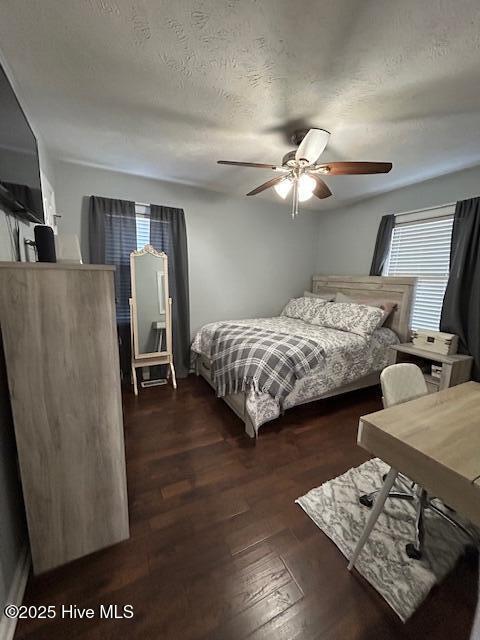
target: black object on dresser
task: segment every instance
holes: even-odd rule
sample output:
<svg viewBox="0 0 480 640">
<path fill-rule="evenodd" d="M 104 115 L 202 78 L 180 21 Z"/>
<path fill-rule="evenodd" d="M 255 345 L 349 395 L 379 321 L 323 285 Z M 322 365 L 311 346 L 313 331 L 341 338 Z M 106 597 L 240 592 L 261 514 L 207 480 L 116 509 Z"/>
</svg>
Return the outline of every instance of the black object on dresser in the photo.
<svg viewBox="0 0 480 640">
<path fill-rule="evenodd" d="M 37 250 L 38 260 L 40 262 L 49 262 L 56 263 L 56 258 L 55 243 L 53 230 L 50 226 L 44 225 L 36 225 L 34 228 L 35 241 Z"/>
</svg>

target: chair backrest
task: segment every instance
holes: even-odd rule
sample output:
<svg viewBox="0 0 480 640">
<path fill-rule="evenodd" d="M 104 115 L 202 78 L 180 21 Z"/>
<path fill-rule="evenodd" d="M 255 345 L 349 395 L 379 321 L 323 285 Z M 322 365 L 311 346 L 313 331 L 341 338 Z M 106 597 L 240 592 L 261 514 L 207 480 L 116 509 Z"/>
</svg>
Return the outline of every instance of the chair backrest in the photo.
<svg viewBox="0 0 480 640">
<path fill-rule="evenodd" d="M 386 367 L 382 372 L 380 378 L 383 395 L 384 406 L 387 407 L 406 402 L 427 394 L 428 390 L 422 371 L 417 365 L 408 363 L 400 363 Z"/>
</svg>

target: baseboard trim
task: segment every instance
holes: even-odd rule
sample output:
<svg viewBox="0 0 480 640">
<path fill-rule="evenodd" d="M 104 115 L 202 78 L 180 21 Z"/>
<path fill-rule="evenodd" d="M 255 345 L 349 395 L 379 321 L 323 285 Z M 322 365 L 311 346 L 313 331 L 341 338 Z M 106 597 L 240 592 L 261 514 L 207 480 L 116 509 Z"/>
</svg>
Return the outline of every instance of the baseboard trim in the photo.
<svg viewBox="0 0 480 640">
<path fill-rule="evenodd" d="M 18 606 L 22 604 L 31 564 L 31 560 L 28 546 L 25 546 L 20 556 L 8 596 L 6 604 L 12 604 Z M 14 635 L 17 623 L 17 619 L 10 619 L 6 617 L 2 611 L 0 621 L 0 640 L 13 640 Z"/>
</svg>

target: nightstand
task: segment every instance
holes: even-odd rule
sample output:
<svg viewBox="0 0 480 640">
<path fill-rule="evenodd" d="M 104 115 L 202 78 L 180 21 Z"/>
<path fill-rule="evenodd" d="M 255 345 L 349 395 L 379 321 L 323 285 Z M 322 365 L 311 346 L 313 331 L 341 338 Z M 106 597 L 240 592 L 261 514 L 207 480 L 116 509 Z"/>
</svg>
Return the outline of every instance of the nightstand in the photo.
<svg viewBox="0 0 480 640">
<path fill-rule="evenodd" d="M 402 344 L 390 346 L 390 364 L 394 364 L 402 362 L 414 363 L 422 369 L 430 393 L 441 390 L 461 384 L 470 380 L 470 376 L 473 360 L 472 356 L 457 354 L 459 355 L 446 355 L 416 348 L 411 342 Z M 437 365 L 442 368 L 440 378 L 433 377 L 431 374 L 431 364 Z"/>
</svg>

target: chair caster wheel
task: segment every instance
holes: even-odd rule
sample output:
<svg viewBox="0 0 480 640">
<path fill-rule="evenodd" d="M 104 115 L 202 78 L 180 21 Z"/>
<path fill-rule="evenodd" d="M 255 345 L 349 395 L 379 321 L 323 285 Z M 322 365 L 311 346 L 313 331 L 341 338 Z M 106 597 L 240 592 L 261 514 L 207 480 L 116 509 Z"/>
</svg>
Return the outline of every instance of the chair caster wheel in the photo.
<svg viewBox="0 0 480 640">
<path fill-rule="evenodd" d="M 371 508 L 373 505 L 373 499 L 367 494 L 365 494 L 359 497 L 359 503 L 364 506 Z"/>
<path fill-rule="evenodd" d="M 407 556 L 412 559 L 419 560 L 422 558 L 422 552 L 415 547 L 412 543 L 408 543 L 405 548 Z"/>
</svg>

